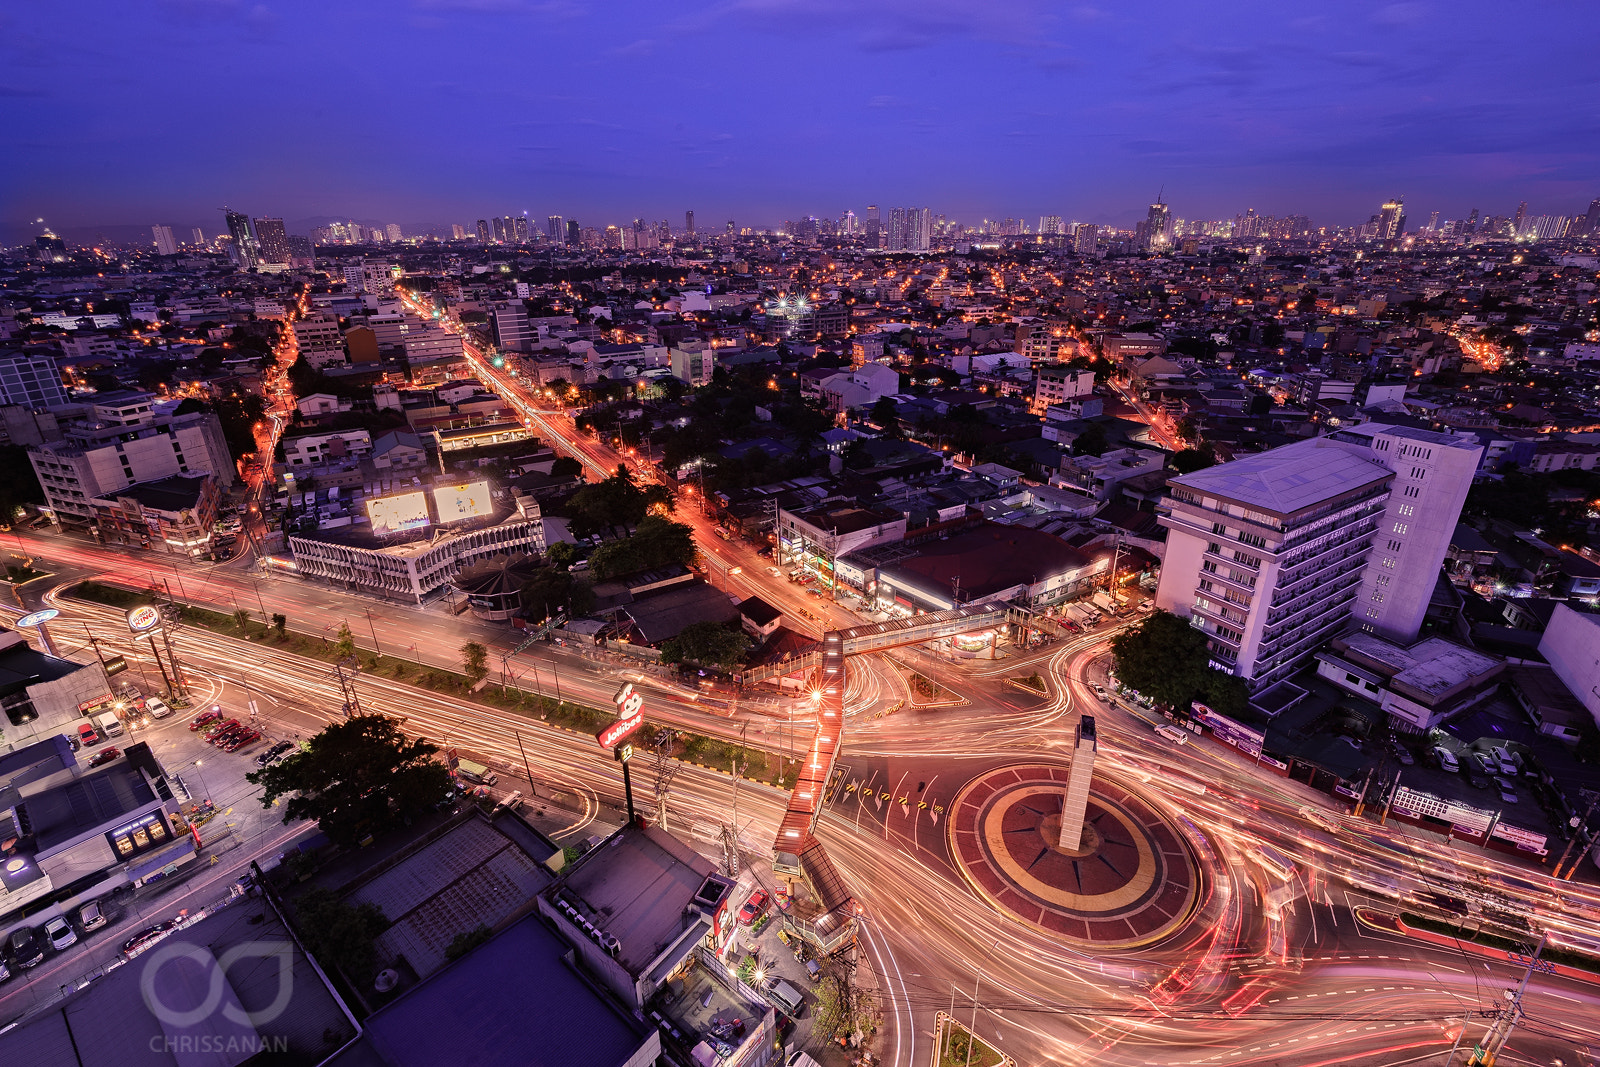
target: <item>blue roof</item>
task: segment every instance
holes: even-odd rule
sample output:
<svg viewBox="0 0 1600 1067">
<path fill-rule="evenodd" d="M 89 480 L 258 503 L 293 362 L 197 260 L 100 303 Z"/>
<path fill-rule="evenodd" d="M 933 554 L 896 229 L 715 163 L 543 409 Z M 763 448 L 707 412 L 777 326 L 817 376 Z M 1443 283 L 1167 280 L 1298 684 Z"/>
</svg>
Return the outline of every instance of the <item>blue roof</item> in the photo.
<svg viewBox="0 0 1600 1067">
<path fill-rule="evenodd" d="M 398 1066 L 434 1067 L 446 1063 L 469 1063 L 476 1067 L 620 1067 L 636 1055 L 652 1035 L 626 1017 L 562 959 L 569 947 L 535 915 L 529 915 L 374 1015 L 368 1022 L 368 1034 L 385 1063 Z"/>
</svg>

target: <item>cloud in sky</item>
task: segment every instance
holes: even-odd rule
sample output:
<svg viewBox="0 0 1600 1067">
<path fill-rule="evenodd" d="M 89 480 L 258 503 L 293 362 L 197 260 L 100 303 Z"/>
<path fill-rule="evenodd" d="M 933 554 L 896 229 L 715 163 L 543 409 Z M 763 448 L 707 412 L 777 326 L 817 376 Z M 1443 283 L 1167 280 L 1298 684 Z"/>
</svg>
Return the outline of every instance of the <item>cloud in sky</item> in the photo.
<svg viewBox="0 0 1600 1067">
<path fill-rule="evenodd" d="M 1384 197 L 1404 193 L 1414 213 L 1507 212 L 1525 198 L 1537 212 L 1579 212 L 1600 190 L 1600 69 L 1586 50 L 1600 24 L 1594 5 L 1534 3 L 1519 10 L 1517 34 L 1541 42 L 1537 77 L 1504 39 L 1503 6 L 1483 0 L 1438 3 L 1339 0 L 1309 12 L 1260 0 L 1062 4 L 1036 0 L 693 0 L 671 5 L 630 0 L 585 5 L 572 0 L 161 0 L 151 5 L 87 1 L 0 12 L 0 112 L 21 145 L 0 175 L 1 222 L 42 216 L 65 223 L 203 220 L 222 201 L 290 218 L 342 213 L 411 223 L 461 221 L 522 208 L 596 223 L 677 216 L 685 208 L 757 225 L 878 204 L 926 204 L 955 219 L 1048 215 L 1127 222 L 1158 187 L 1185 218 L 1227 218 L 1245 207 L 1339 223 L 1364 219 Z"/>
</svg>

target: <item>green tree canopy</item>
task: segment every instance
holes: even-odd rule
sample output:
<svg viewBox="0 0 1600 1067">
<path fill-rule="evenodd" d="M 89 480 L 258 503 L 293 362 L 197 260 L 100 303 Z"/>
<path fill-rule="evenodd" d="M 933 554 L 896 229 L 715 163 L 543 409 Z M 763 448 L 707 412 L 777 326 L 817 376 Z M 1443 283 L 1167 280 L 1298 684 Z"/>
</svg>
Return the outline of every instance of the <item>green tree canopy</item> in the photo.
<svg viewBox="0 0 1600 1067">
<path fill-rule="evenodd" d="M 589 584 L 578 579 L 567 570 L 559 566 L 539 567 L 523 584 L 521 598 L 524 609 L 535 619 L 542 619 L 569 608 L 574 617 L 582 616 L 592 609 L 594 601 L 592 590 Z"/>
<path fill-rule="evenodd" d="M 1216 465 L 1217 460 L 1214 446 L 1208 442 L 1197 448 L 1189 448 L 1178 451 L 1168 458 L 1168 467 L 1180 474 L 1187 474 Z"/>
<path fill-rule="evenodd" d="M 602 545 L 591 554 L 590 563 L 596 577 L 603 579 L 674 564 L 689 565 L 697 555 L 691 527 L 658 515 L 646 515 L 639 523 L 634 534 L 629 537 Z"/>
<path fill-rule="evenodd" d="M 636 525 L 643 519 L 651 506 L 658 504 L 670 510 L 674 503 L 671 491 L 660 485 L 639 486 L 633 479 L 632 473 L 623 465 L 619 465 L 615 474 L 608 478 L 580 489 L 567 501 L 566 506 L 571 516 L 573 532 L 580 537 L 586 537 L 602 530 L 625 525 Z"/>
<path fill-rule="evenodd" d="M 1208 667 L 1209 653 L 1206 636 L 1178 616 L 1159 610 L 1152 613 L 1141 626 L 1121 632 L 1111 642 L 1120 682 L 1159 703 L 1186 715 L 1193 700 L 1202 700 L 1223 713 L 1239 713 L 1249 693 L 1240 679 Z"/>
<path fill-rule="evenodd" d="M 381 908 L 373 903 L 349 904 L 332 891 L 321 887 L 311 889 L 297 897 L 292 903 L 296 924 L 312 952 L 323 962 L 335 965 L 355 987 L 365 989 L 376 974 L 377 967 L 376 940 L 390 925 Z"/>
<path fill-rule="evenodd" d="M 283 822 L 313 818 L 333 840 L 346 844 L 424 812 L 447 793 L 450 775 L 444 765 L 431 758 L 439 749 L 423 739 L 411 740 L 402 733 L 397 720 L 379 715 L 363 715 L 329 725 L 302 748 L 281 762 L 246 775 L 248 781 L 263 788 L 262 805 L 269 808 L 283 796 L 289 798 L 283 806 Z"/>
<path fill-rule="evenodd" d="M 463 672 L 475 683 L 484 679 L 488 675 L 487 648 L 482 644 L 475 641 L 469 641 L 461 646 L 462 664 Z"/>
<path fill-rule="evenodd" d="M 663 662 L 674 664 L 690 662 L 729 670 L 740 663 L 752 644 L 751 638 L 735 624 L 729 625 L 713 622 L 694 623 L 661 646 Z"/>
</svg>

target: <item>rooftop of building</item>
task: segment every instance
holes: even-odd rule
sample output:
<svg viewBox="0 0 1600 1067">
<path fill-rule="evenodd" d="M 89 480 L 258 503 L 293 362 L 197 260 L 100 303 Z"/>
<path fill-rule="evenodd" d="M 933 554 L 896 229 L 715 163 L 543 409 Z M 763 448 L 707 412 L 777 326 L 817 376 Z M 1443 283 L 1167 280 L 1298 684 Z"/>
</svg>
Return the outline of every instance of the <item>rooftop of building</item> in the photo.
<svg viewBox="0 0 1600 1067">
<path fill-rule="evenodd" d="M 886 508 L 866 508 L 849 505 L 831 508 L 820 508 L 795 514 L 795 518 L 815 528 L 835 534 L 848 534 L 878 526 L 887 525 L 901 520 L 905 517 L 897 510 Z"/>
<path fill-rule="evenodd" d="M 919 547 L 917 554 L 882 566 L 880 571 L 891 578 L 898 577 L 930 590 L 958 590 L 962 601 L 984 597 L 1018 585 L 1032 585 L 1058 574 L 1084 569 L 1091 565 L 1091 558 L 1051 534 L 1023 526 L 987 522 Z"/>
<path fill-rule="evenodd" d="M 1393 475 L 1392 470 L 1320 438 L 1284 446 L 1171 479 L 1172 484 L 1286 517 L 1344 494 L 1377 484 Z"/>
<path fill-rule="evenodd" d="M 195 507 L 199 502 L 205 481 L 210 475 L 204 472 L 185 475 L 179 475 L 152 481 L 138 483 L 107 493 L 103 499 L 131 498 L 145 508 L 157 511 L 178 512 Z"/>
<path fill-rule="evenodd" d="M 465 1059 L 483 1067 L 565 1067 L 572 1064 L 618 1067 L 633 1061 L 650 1036 L 643 1026 L 625 1016 L 563 958 L 571 949 L 536 915 L 529 915 L 433 976 L 367 1020 L 367 1048 L 335 1062 L 343 1066 L 378 1062 L 402 1067 L 425 1067 Z"/>
<path fill-rule="evenodd" d="M 620 942 L 619 962 L 629 973 L 637 975 L 683 933 L 686 909 L 697 902 L 709 912 L 717 901 L 707 901 L 702 891 L 717 867 L 658 826 L 644 828 L 624 827 L 573 865 L 555 890 L 584 912 L 590 921 Z M 732 890 L 723 883 L 715 883 L 723 895 Z"/>
<path fill-rule="evenodd" d="M 336 998 L 272 909 L 258 898 L 244 897 L 170 936 L 166 943 L 183 948 L 152 973 L 137 965 L 112 970 L 0 1035 L 0 1058 L 9 1063 L 72 1064 L 82 1067 L 120 1067 L 131 1059 L 158 1067 L 231 1067 L 253 1059 L 278 1057 L 287 1062 L 319 1063 L 356 1034 Z M 233 1010 L 209 1010 L 185 1026 L 177 1019 L 211 996 L 214 989 Z M 286 946 L 287 956 L 265 966 L 250 945 Z M 223 971 L 218 960 L 241 948 L 255 965 L 236 964 Z M 258 1022 L 233 1021 L 241 1011 L 257 1014 Z M 152 1011 L 151 1002 L 172 1007 L 174 1011 Z M 274 1012 L 280 994 L 287 994 L 287 1005 Z"/>
<path fill-rule="evenodd" d="M 1333 647 L 1352 653 L 1371 663 L 1388 676 L 1392 685 L 1402 686 L 1428 696 L 1438 696 L 1493 672 L 1503 664 L 1501 660 L 1439 637 L 1428 637 L 1408 647 L 1403 647 L 1374 634 L 1355 631 L 1337 638 Z"/>
<path fill-rule="evenodd" d="M 52 681 L 85 668 L 82 664 L 48 655 L 34 649 L 20 632 L 0 629 L 0 696 L 6 696 L 42 682 Z"/>
</svg>

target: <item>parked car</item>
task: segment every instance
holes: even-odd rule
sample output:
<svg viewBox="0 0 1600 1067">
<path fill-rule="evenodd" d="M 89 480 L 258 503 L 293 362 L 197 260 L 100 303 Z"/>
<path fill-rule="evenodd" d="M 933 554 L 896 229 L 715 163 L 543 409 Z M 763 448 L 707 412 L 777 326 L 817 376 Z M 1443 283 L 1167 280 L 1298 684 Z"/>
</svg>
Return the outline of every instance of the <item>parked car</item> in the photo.
<svg viewBox="0 0 1600 1067">
<path fill-rule="evenodd" d="M 1453 773 L 1460 771 L 1460 765 L 1455 755 L 1449 750 L 1441 747 L 1434 750 L 1440 769 Z"/>
<path fill-rule="evenodd" d="M 1109 697 L 1107 691 L 1104 686 L 1098 683 L 1093 683 L 1092 688 L 1097 699 L 1104 703 L 1109 703 Z"/>
<path fill-rule="evenodd" d="M 178 920 L 174 919 L 165 921 L 143 929 L 125 942 L 121 950 L 125 956 L 131 956 L 168 935 L 178 924 Z"/>
<path fill-rule="evenodd" d="M 258 766 L 264 767 L 282 757 L 295 747 L 293 742 L 285 740 L 276 743 L 255 758 Z"/>
<path fill-rule="evenodd" d="M 261 739 L 261 733 L 253 729 L 248 729 L 233 735 L 230 739 L 220 746 L 225 752 L 234 752 Z"/>
<path fill-rule="evenodd" d="M 11 973 L 9 969 L 2 960 L 0 962 L 0 982 L 3 982 L 7 980 L 11 977 Z"/>
<path fill-rule="evenodd" d="M 110 747 L 101 751 L 89 760 L 87 766 L 91 769 L 105 765 L 121 757 L 122 753 L 115 747 Z"/>
<path fill-rule="evenodd" d="M 769 896 L 764 890 L 756 889 L 748 899 L 741 909 L 738 915 L 738 921 L 740 925 L 751 925 L 764 911 Z"/>
<path fill-rule="evenodd" d="M 1504 804 L 1514 805 L 1518 803 L 1520 798 L 1514 790 L 1507 785 L 1500 785 L 1498 790 L 1500 799 Z"/>
<path fill-rule="evenodd" d="M 198 731 L 210 724 L 220 721 L 223 717 L 219 707 L 213 707 L 212 709 L 201 713 L 192 720 L 189 727 L 191 731 Z"/>
<path fill-rule="evenodd" d="M 172 708 L 159 698 L 155 697 L 147 697 L 144 701 L 144 707 L 149 716 L 155 719 L 163 719 L 169 717 L 174 713 Z"/>
<path fill-rule="evenodd" d="M 224 721 L 212 723 L 201 731 L 203 737 L 208 740 L 225 731 L 236 728 L 241 724 L 235 719 L 229 719 Z"/>
<path fill-rule="evenodd" d="M 36 929 L 29 927 L 22 927 L 12 932 L 8 940 L 8 948 L 11 958 L 16 965 L 23 968 L 32 968 L 44 959 L 44 951 Z"/>
<path fill-rule="evenodd" d="M 44 936 L 54 950 L 59 952 L 64 950 L 77 942 L 78 936 L 67 919 L 58 916 L 49 920 L 44 927 Z"/>
<path fill-rule="evenodd" d="M 1395 756 L 1399 763 L 1405 766 L 1411 766 L 1415 764 L 1415 759 L 1409 750 L 1403 746 L 1396 745 L 1393 750 Z"/>
<path fill-rule="evenodd" d="M 77 922 L 81 929 L 86 933 L 106 925 L 107 919 L 98 901 L 92 901 L 79 906 L 76 913 Z"/>
<path fill-rule="evenodd" d="M 102 741 L 102 737 L 96 730 L 92 724 L 84 723 L 78 729 L 78 736 L 81 743 L 86 747 L 97 745 Z"/>
</svg>

